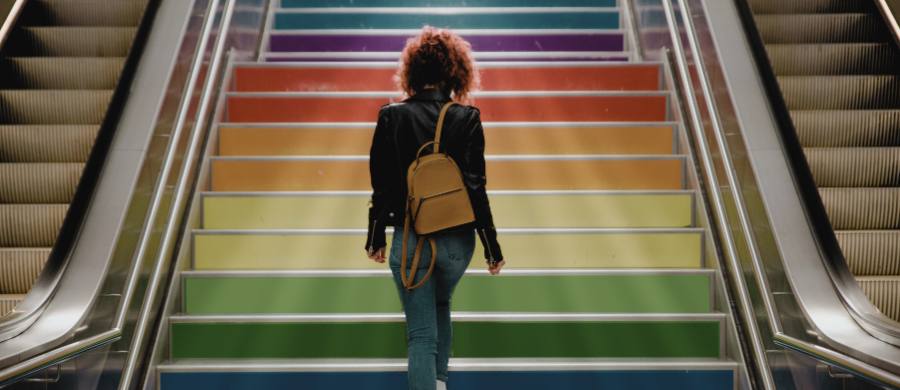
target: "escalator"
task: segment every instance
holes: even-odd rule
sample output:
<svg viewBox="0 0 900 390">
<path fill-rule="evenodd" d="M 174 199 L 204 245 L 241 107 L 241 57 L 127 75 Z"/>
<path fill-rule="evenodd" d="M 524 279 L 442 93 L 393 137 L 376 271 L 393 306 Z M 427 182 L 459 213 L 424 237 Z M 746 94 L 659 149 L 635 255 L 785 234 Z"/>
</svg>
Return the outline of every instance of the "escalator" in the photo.
<svg viewBox="0 0 900 390">
<path fill-rule="evenodd" d="M 87 0 L 29 0 L 0 53 L 0 316 L 6 315 L 25 297 L 50 255 L 75 193 L 119 79 L 147 4 L 146 0 L 107 1 Z"/>
<path fill-rule="evenodd" d="M 750 4 L 759 33 L 765 44 L 772 69 L 777 76 L 780 88 L 835 235 L 849 267 L 867 296 L 880 311 L 894 320 L 900 320 L 900 233 L 900 96 L 900 53 L 874 3 L 867 1 L 810 0 L 785 2 L 766 0 L 751 0 Z"/>
</svg>

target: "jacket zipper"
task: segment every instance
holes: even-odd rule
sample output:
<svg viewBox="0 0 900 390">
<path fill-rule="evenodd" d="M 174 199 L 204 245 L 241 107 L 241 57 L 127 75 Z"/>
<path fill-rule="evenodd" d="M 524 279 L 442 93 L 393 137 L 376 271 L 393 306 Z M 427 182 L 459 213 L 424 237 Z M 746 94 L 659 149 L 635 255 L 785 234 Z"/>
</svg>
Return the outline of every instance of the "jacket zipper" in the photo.
<svg viewBox="0 0 900 390">
<path fill-rule="evenodd" d="M 375 250 L 374 245 L 374 241 L 375 229 L 377 225 L 377 219 L 373 219 L 373 223 L 371 228 L 370 243 L 370 252 L 374 252 Z"/>
<path fill-rule="evenodd" d="M 493 264 L 494 262 L 494 257 L 491 250 L 491 244 L 488 239 L 485 232 L 484 233 L 484 229 L 479 229 L 481 233 L 481 236 L 484 238 L 485 246 L 488 252 L 488 256 L 490 257 L 489 262 Z"/>
</svg>

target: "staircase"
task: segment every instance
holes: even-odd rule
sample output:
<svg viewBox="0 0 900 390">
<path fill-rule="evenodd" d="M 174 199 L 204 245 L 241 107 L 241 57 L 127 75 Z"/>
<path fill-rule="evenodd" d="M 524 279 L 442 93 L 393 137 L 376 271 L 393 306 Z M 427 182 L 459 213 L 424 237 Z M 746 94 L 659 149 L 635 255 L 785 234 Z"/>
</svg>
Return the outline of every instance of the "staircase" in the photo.
<svg viewBox="0 0 900 390">
<path fill-rule="evenodd" d="M 40 273 L 53 247 L 110 101 L 146 6 L 146 0 L 99 1 L 95 0 L 30 0 L 27 4 L 7 42 L 0 52 L 0 318 L 10 312 L 25 296 Z"/>
<path fill-rule="evenodd" d="M 751 4 L 774 71 L 777 75 L 780 86 L 831 223 L 849 266 L 865 293 L 883 313 L 896 321 L 900 321 L 900 215 L 900 77 L 900 53 L 872 1 L 809 0 L 786 2 L 751 0 Z"/>
<path fill-rule="evenodd" d="M 203 185 L 201 228 L 192 232 L 190 270 L 181 272 L 177 314 L 167 317 L 167 361 L 155 367 L 160 389 L 358 388 L 405 389 L 405 324 L 389 269 L 364 258 L 366 211 L 369 196 L 368 153 L 378 107 L 399 98 L 391 79 L 403 41 L 424 23 L 454 27 L 472 41 L 482 71 L 483 91 L 474 96 L 485 124 L 490 199 L 508 264 L 501 277 L 488 277 L 483 260 L 477 255 L 453 298 L 454 342 L 449 387 L 456 389 L 546 389 L 627 388 L 746 389 L 746 378 L 720 279 L 701 220 L 703 214 L 680 124 L 673 121 L 674 104 L 660 63 L 630 62 L 621 10 L 615 0 L 550 1 L 526 0 L 375 0 L 310 1 L 276 0 L 262 62 L 234 64 L 215 141 L 217 154 L 209 157 L 210 179 Z M 393 8 L 420 5 L 456 7 L 449 11 L 425 7 Z"/>
</svg>

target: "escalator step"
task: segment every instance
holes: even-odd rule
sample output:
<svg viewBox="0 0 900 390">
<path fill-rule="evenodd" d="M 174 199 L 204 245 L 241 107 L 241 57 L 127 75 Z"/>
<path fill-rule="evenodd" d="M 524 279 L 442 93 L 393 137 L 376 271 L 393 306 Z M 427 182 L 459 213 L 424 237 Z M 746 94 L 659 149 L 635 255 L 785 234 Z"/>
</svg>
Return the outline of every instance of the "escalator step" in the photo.
<svg viewBox="0 0 900 390">
<path fill-rule="evenodd" d="M 900 321 L 900 276 L 866 276 L 857 278 L 861 288 L 866 294 L 870 300 L 882 313 L 896 321 Z"/>
<path fill-rule="evenodd" d="M 898 72 L 896 65 L 900 60 L 900 54 L 891 44 L 877 43 L 845 43 L 843 44 L 771 44 L 766 46 L 769 59 L 775 73 L 782 76 L 799 75 L 822 75 L 889 74 Z"/>
<path fill-rule="evenodd" d="M 900 110 L 792 110 L 791 115 L 801 142 L 805 147 L 859 147 L 882 146 L 900 146 Z"/>
<path fill-rule="evenodd" d="M 109 90 L 86 91 L 78 90 L 2 90 L 0 94 L 0 120 L 5 124 L 45 124 L 74 125 L 97 125 L 101 123 L 109 104 L 113 92 Z"/>
<path fill-rule="evenodd" d="M 778 78 L 785 101 L 789 109 L 886 109 L 900 107 L 900 76 L 888 75 L 867 75 L 865 76 L 782 76 Z"/>
<path fill-rule="evenodd" d="M 27 6 L 20 19 L 25 25 L 35 26 L 138 26 L 146 5 L 146 1 L 108 1 L 86 0 L 33 0 L 28 2 Z"/>
<path fill-rule="evenodd" d="M 84 167 L 83 163 L 0 163 L 0 203 L 70 203 L 73 196 Z"/>
<path fill-rule="evenodd" d="M 0 248 L 0 294 L 25 294 L 29 289 L 43 268 L 46 261 L 50 253 L 51 248 Z"/>
<path fill-rule="evenodd" d="M 10 313 L 18 304 L 26 296 L 18 294 L 4 294 L 0 296 L 0 318 Z"/>
<path fill-rule="evenodd" d="M 130 48 L 137 28 L 130 27 L 25 27 L 15 31 L 13 35 L 8 42 L 6 56 L 42 56 L 65 57 L 126 57 Z"/>
<path fill-rule="evenodd" d="M 15 162 L 19 163 L 36 162 L 85 162 L 88 158 L 98 131 L 98 127 L 89 125 L 0 125 L 0 162 Z"/>
<path fill-rule="evenodd" d="M 0 204 L 0 247 L 49 247 L 53 246 L 68 208 L 68 204 L 30 204 L 24 205 Z"/>
<path fill-rule="evenodd" d="M 0 63 L 0 72 L 9 76 L 0 81 L 0 87 L 10 89 L 84 89 L 95 90 L 114 89 L 116 85 L 124 63 L 124 58 L 112 57 L 86 58 L 76 58 L 17 57 L 3 59 Z"/>
<path fill-rule="evenodd" d="M 820 188 L 820 193 L 833 228 L 838 230 L 891 229 L 900 229 L 900 188 Z"/>
<path fill-rule="evenodd" d="M 815 181 L 819 187 L 881 187 L 900 186 L 900 147 L 867 147 L 863 148 L 805 148 L 805 154 Z"/>
<path fill-rule="evenodd" d="M 900 275 L 900 252 L 900 230 L 858 230 L 854 231 L 835 231 L 843 253 L 853 274 L 859 276 L 869 276 Z"/>
<path fill-rule="evenodd" d="M 889 38 L 883 24 L 883 20 L 877 15 L 862 13 L 847 13 L 845 14 L 799 14 L 777 15 L 757 15 L 755 18 L 758 30 L 765 43 L 851 43 L 874 42 L 886 42 Z"/>
<path fill-rule="evenodd" d="M 865 1 L 831 0 L 805 0 L 801 1 L 767 0 L 750 0 L 749 2 L 754 14 L 792 14 L 799 13 L 803 14 L 818 13 L 862 12 L 867 10 Z"/>
</svg>

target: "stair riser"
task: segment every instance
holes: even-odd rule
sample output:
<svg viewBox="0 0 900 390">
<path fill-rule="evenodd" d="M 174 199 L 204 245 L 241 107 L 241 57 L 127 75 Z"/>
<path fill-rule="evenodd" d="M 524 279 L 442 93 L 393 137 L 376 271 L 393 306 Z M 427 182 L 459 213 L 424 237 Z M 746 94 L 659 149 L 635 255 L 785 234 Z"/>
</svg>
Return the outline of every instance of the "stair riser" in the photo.
<svg viewBox="0 0 900 390">
<path fill-rule="evenodd" d="M 458 358 L 503 358 L 512 357 L 551 358 L 559 357 L 658 358 L 720 358 L 720 323 L 716 321 L 648 321 L 570 322 L 458 322 L 454 324 L 454 356 Z M 172 323 L 171 341 L 173 358 L 402 358 L 406 356 L 406 326 L 404 322 L 340 323 L 324 323 Z"/>
<path fill-rule="evenodd" d="M 456 288 L 453 299 L 453 310 L 464 312 L 487 312 L 648 313 L 702 313 L 710 311 L 711 295 L 710 274 L 685 274 L 657 275 L 619 274 L 615 275 L 555 275 L 533 276 L 508 275 L 503 278 L 493 278 L 482 275 L 466 275 Z M 332 313 L 402 313 L 394 280 L 390 275 L 371 277 L 189 277 L 184 281 L 186 314 L 296 313 L 301 314 Z M 316 298 L 321 291 L 336 291 L 329 300 Z M 652 301 L 645 297 L 655 297 Z"/>
<path fill-rule="evenodd" d="M 510 13 L 498 11 L 471 13 L 359 13 L 355 12 L 327 13 L 281 12 L 275 14 L 273 26 L 275 30 L 341 29 L 418 29 L 425 25 L 444 27 L 451 26 L 456 29 L 620 29 L 619 14 L 618 10 L 603 11 L 555 12 L 540 11 L 523 13 Z"/>
<path fill-rule="evenodd" d="M 661 95 L 642 96 L 561 96 L 549 97 L 543 96 L 521 97 L 476 97 L 483 122 L 503 122 L 516 121 L 539 122 L 557 121 L 584 122 L 619 121 L 632 122 L 654 122 L 667 120 L 667 98 Z M 227 98 L 227 122 L 273 123 L 282 122 L 374 122 L 377 118 L 377 114 L 383 105 L 390 102 L 389 98 L 325 97 L 260 96 L 232 95 Z"/>
<path fill-rule="evenodd" d="M 498 35 L 497 34 L 485 35 L 472 34 L 465 37 L 475 52 L 621 52 L 625 50 L 625 38 L 621 32 L 607 32 L 603 33 L 574 33 L 543 35 L 530 33 Z M 324 35 L 320 34 L 273 34 L 270 39 L 269 51 L 285 53 L 298 52 L 390 52 L 399 53 L 405 46 L 409 34 Z"/>
<path fill-rule="evenodd" d="M 614 90 L 652 91 L 660 89 L 660 70 L 657 66 L 575 67 L 512 67 L 504 68 L 494 67 L 481 69 L 481 91 L 521 91 Z M 394 91 L 398 88 L 393 78 L 397 71 L 392 67 L 365 68 L 353 67 L 334 68 L 312 67 L 240 67 L 235 70 L 235 92 L 286 92 Z"/>
<path fill-rule="evenodd" d="M 684 188 L 684 160 L 680 158 L 652 159 L 555 160 L 551 161 L 530 160 L 522 161 L 487 161 L 487 172 L 491 190 L 573 190 L 577 189 L 610 190 L 671 190 Z M 211 190 L 216 191 L 305 191 L 328 190 L 371 190 L 368 161 L 255 160 L 238 160 L 220 159 L 212 161 Z"/>
<path fill-rule="evenodd" d="M 700 390 L 731 389 L 734 385 L 734 371 L 702 371 L 686 370 L 658 371 L 646 370 L 624 371 L 455 371 L 451 370 L 448 383 L 455 388 L 470 390 L 536 390 L 555 389 L 564 390 L 587 389 L 611 389 L 656 390 L 663 388 Z M 162 373 L 161 380 L 161 390 L 192 390 L 202 388 L 211 388 L 227 390 L 286 389 L 301 386 L 305 390 L 359 389 L 374 390 L 393 390 L 407 388 L 407 373 L 398 371 L 388 372 L 231 372 L 218 373 L 206 372 Z"/>
<path fill-rule="evenodd" d="M 309 8 L 332 7 L 369 7 L 373 8 L 388 7 L 405 7 L 409 6 L 422 7 L 547 7 L 551 6 L 560 7 L 613 7 L 617 6 L 617 0 L 423 0 L 303 0 L 282 0 L 280 6 L 284 8 Z"/>
<path fill-rule="evenodd" d="M 665 233 L 592 233 L 527 234 L 519 233 L 501 234 L 505 257 L 516 260 L 509 267 L 524 268 L 699 268 L 702 264 L 702 235 L 696 231 Z M 349 234 L 195 234 L 194 239 L 194 269 L 205 270 L 249 269 L 260 270 L 303 269 L 386 269 L 387 265 L 375 263 L 365 258 L 363 247 L 366 241 L 365 233 Z M 475 256 L 472 261 L 472 267 L 484 268 L 481 245 L 476 238 Z"/>
<path fill-rule="evenodd" d="M 669 154 L 675 151 L 674 130 L 670 125 L 612 127 L 564 126 L 493 127 L 488 123 L 485 128 L 486 155 L 504 155 L 613 154 Z M 365 155 L 369 154 L 373 133 L 373 127 L 334 128 L 248 127 L 221 127 L 220 131 L 218 156 L 254 156 L 341 155 Z"/>
<path fill-rule="evenodd" d="M 655 195 L 497 195 L 489 195 L 493 215 L 498 227 L 505 228 L 530 227 L 603 227 L 619 228 L 630 227 L 690 227 L 693 222 L 693 197 L 689 194 Z M 366 228 L 366 220 L 368 195 L 354 196 L 210 196 L 203 199 L 203 226 L 207 229 L 287 229 L 316 228 Z"/>
</svg>

